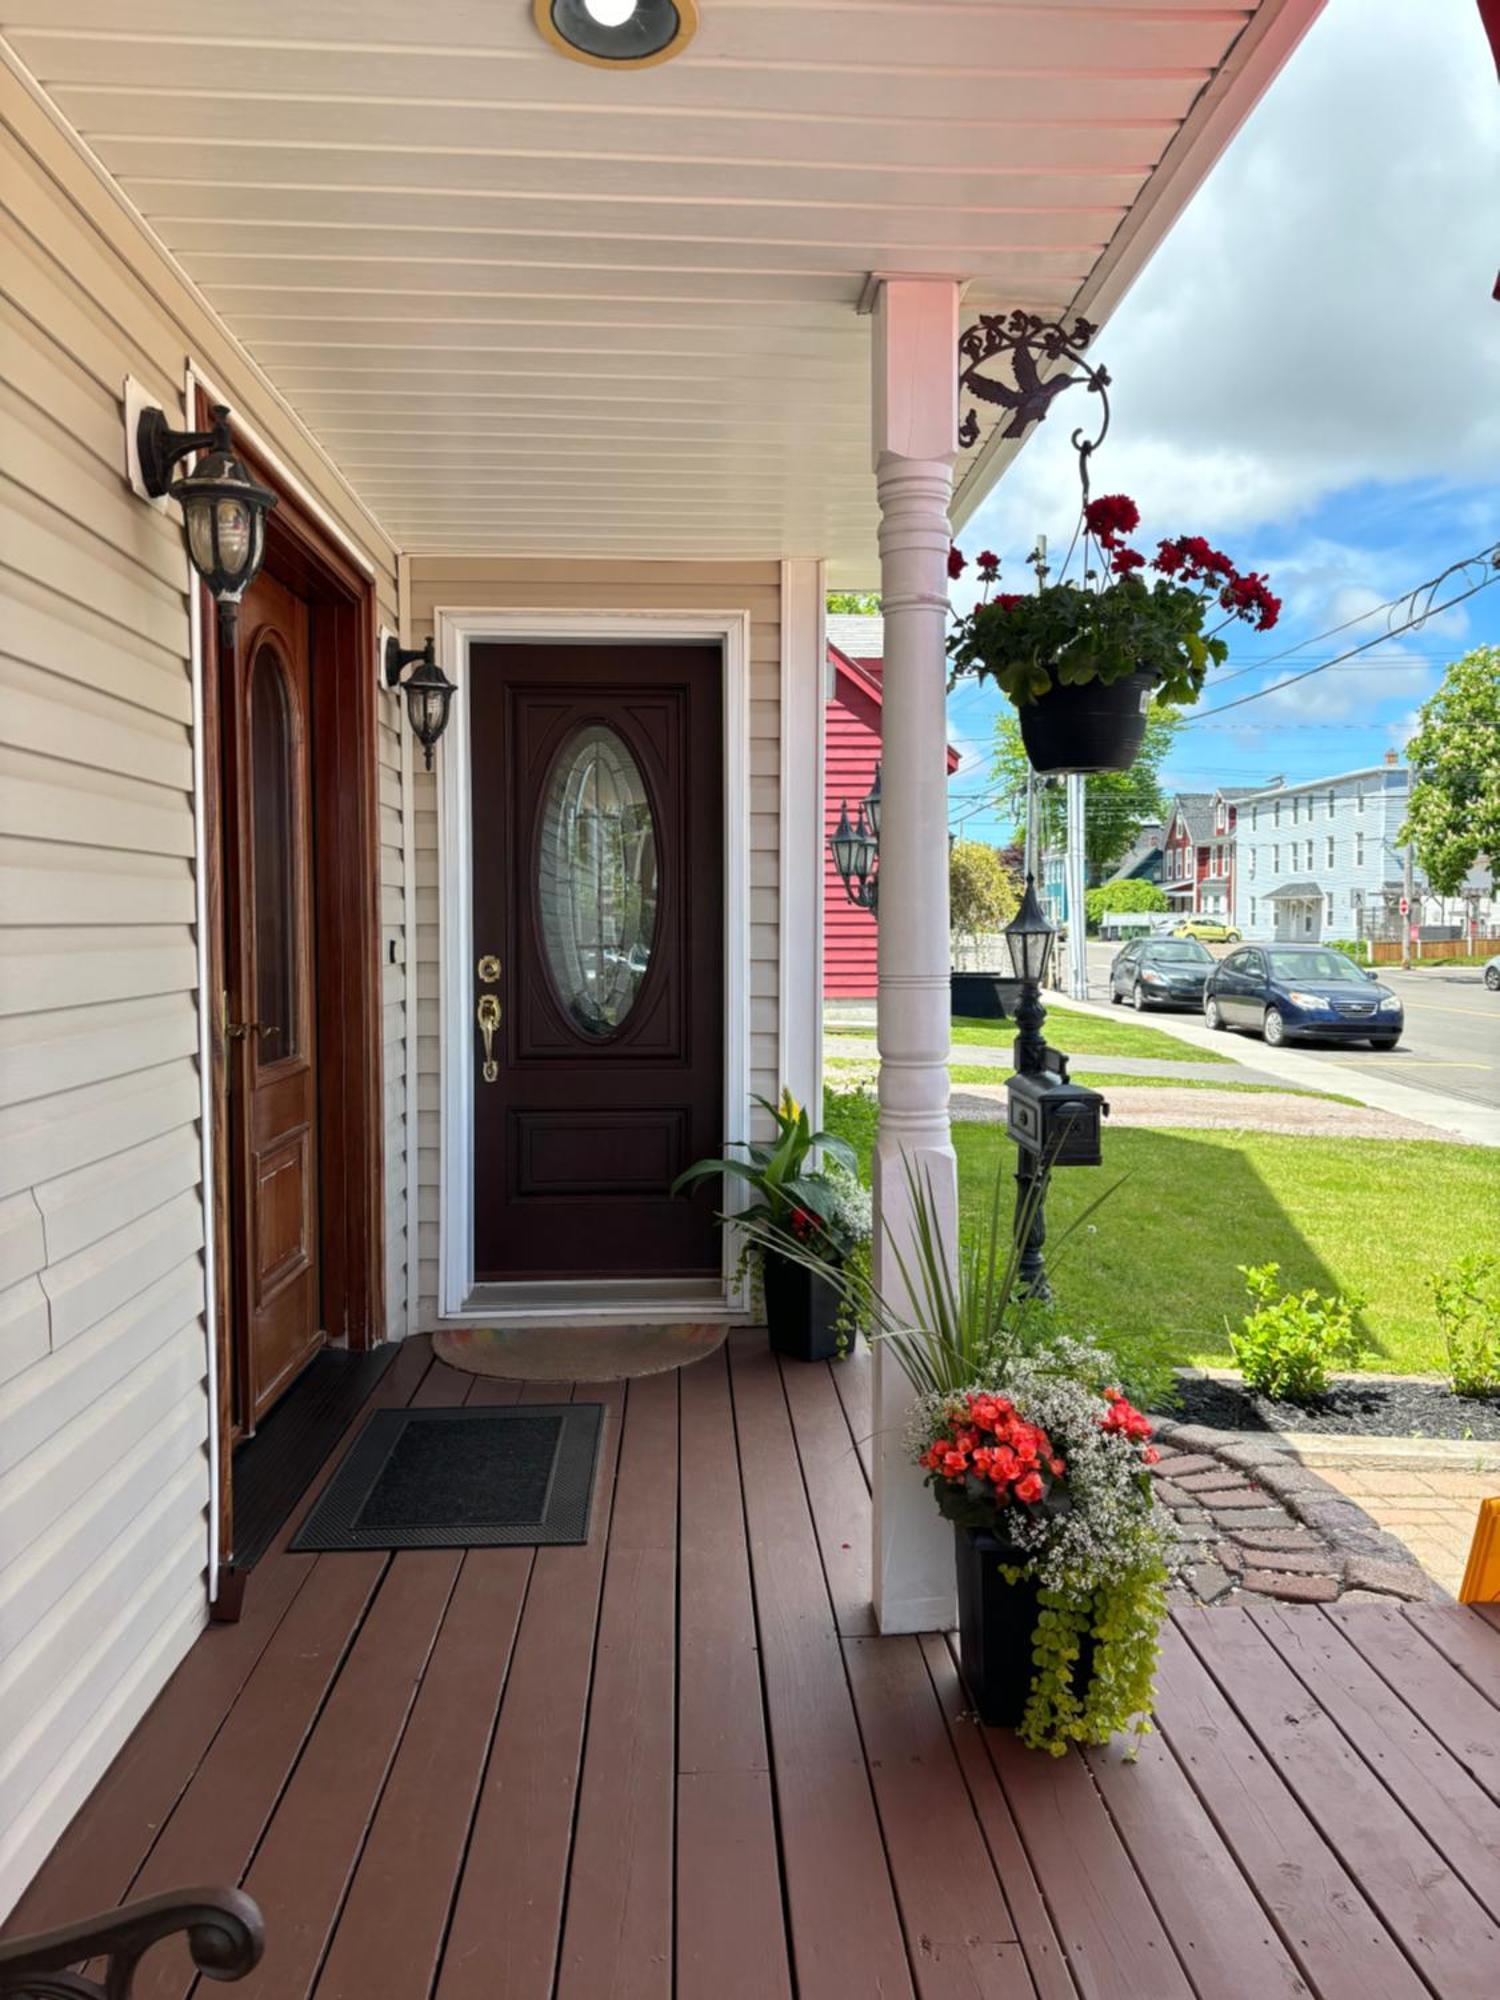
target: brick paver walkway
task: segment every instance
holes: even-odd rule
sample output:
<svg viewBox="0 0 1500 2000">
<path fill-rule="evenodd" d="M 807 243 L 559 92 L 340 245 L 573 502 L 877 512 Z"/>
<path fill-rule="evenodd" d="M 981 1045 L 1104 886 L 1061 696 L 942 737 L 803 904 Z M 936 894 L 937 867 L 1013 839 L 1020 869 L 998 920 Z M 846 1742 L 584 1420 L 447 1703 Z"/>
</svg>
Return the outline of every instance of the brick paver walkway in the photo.
<svg viewBox="0 0 1500 2000">
<path fill-rule="evenodd" d="M 1444 1590 L 1457 1595 L 1472 1540 L 1479 1503 L 1484 1498 L 1500 1495 L 1500 1471 L 1485 1473 L 1466 1472 L 1433 1465 L 1419 1468 L 1319 1468 L 1322 1479 L 1359 1505 L 1385 1530 L 1395 1535 Z"/>
<path fill-rule="evenodd" d="M 1304 1466 L 1271 1439 L 1240 1437 L 1157 1417 L 1156 1426 L 1161 1459 L 1155 1468 L 1156 1497 L 1174 1516 L 1178 1588 L 1202 1602 L 1214 1603 L 1240 1594 L 1297 1603 L 1328 1603 L 1380 1598 L 1419 1602 L 1438 1595 L 1433 1580 L 1406 1545 L 1370 1512 L 1370 1502 L 1335 1489 L 1329 1475 Z"/>
</svg>

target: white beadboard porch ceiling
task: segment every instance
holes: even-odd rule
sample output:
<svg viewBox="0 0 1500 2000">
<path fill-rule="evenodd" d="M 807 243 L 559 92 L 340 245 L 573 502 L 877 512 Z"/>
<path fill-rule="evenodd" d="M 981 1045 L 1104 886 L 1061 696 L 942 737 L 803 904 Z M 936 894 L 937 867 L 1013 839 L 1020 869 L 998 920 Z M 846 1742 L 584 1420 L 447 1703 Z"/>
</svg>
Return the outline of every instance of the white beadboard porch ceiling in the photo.
<svg viewBox="0 0 1500 2000">
<path fill-rule="evenodd" d="M 967 280 L 967 306 L 1107 314 L 1322 2 L 1312 0 L 702 0 L 699 36 L 675 61 L 619 73 L 564 60 L 536 34 L 529 0 L 262 0 L 224 11 L 195 0 L 0 0 L 0 30 L 18 58 L 405 550 L 739 557 L 827 555 L 837 578 L 873 576 L 875 515 L 868 449 L 869 323 L 856 310 L 869 273 L 937 273 Z M 971 512 L 1013 448 L 993 442 L 961 456 L 957 519 Z"/>
</svg>

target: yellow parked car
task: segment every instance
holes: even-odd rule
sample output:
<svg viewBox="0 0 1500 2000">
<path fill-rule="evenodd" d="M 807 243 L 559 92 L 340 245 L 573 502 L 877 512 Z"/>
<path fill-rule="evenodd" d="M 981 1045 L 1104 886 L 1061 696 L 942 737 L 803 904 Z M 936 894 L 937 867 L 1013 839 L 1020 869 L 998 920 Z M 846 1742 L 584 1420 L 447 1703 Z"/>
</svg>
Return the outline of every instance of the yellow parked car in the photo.
<svg viewBox="0 0 1500 2000">
<path fill-rule="evenodd" d="M 1190 917 L 1182 920 L 1175 925 L 1171 934 L 1178 938 L 1190 938 L 1205 942 L 1220 942 L 1237 943 L 1241 941 L 1241 931 L 1218 920 L 1201 917 Z"/>
</svg>

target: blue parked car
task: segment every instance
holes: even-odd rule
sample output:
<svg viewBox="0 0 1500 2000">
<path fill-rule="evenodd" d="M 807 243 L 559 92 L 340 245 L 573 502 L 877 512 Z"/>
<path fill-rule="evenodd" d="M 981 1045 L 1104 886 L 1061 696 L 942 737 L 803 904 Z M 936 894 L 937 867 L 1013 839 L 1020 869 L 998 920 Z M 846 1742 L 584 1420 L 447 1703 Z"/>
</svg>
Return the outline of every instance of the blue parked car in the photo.
<svg viewBox="0 0 1500 2000">
<path fill-rule="evenodd" d="M 1345 956 L 1318 945 L 1270 944 L 1242 947 L 1218 964 L 1206 980 L 1203 1005 L 1206 1024 L 1214 1029 L 1251 1028 L 1260 1030 L 1269 1046 L 1278 1047 L 1295 1040 L 1331 1043 L 1368 1042 L 1377 1049 L 1395 1048 L 1404 1027 L 1404 1011 L 1399 997 Z"/>
</svg>

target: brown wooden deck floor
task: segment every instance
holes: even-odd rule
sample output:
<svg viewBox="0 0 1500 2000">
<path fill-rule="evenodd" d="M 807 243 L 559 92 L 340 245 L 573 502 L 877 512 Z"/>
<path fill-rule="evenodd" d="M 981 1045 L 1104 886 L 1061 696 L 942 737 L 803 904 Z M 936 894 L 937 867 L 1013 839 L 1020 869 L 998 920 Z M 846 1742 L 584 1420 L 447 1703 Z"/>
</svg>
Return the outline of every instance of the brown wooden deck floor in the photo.
<svg viewBox="0 0 1500 2000">
<path fill-rule="evenodd" d="M 1116 1753 L 1048 1760 L 968 1721 L 946 1640 L 874 1637 L 869 1612 L 862 1364 L 780 1370 L 758 1336 L 736 1336 L 727 1358 L 624 1386 L 579 1391 L 609 1408 L 592 1541 L 583 1548 L 290 1556 L 283 1539 L 252 1576 L 243 1621 L 205 1634 L 63 1839 L 9 1927 L 37 1929 L 134 1894 L 204 1881 L 241 1881 L 263 1904 L 270 1945 L 247 1990 L 279 2000 L 602 2000 L 854 2000 L 960 1995 L 1013 2000 L 1216 2000 L 1314 1994 L 1321 2000 L 1495 2000 L 1500 1991 L 1500 1617 L 1452 1608 L 1241 1609 L 1184 1612 L 1167 1633 L 1158 1733 L 1133 1767 Z M 376 1402 L 450 1403 L 516 1393 L 451 1373 L 414 1341 L 384 1378 Z M 138 1990 L 156 2000 L 186 1992 L 190 1968 L 170 1946 L 145 1965 Z"/>
</svg>

